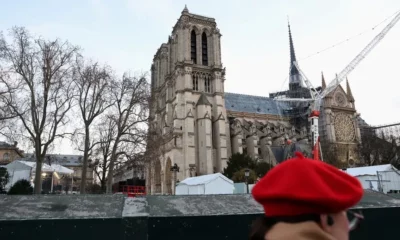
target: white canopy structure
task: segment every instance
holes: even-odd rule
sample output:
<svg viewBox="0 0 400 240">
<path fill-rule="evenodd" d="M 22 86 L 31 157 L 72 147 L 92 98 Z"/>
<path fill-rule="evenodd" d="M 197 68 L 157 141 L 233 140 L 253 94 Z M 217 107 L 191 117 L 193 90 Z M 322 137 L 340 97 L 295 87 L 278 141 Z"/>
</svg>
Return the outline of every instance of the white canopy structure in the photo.
<svg viewBox="0 0 400 240">
<path fill-rule="evenodd" d="M 395 167 L 390 164 L 386 164 L 384 165 L 380 165 L 361 167 L 352 168 L 348 168 L 344 171 L 350 175 L 355 177 L 359 179 L 364 189 L 369 189 L 386 193 L 391 190 L 400 190 L 400 173 Z"/>
<path fill-rule="evenodd" d="M 229 179 L 220 173 L 205 175 L 197 177 L 188 178 L 180 182 L 176 187 L 176 195 L 195 195 L 216 194 L 233 194 L 234 190 L 234 185 L 233 181 Z"/>
<path fill-rule="evenodd" d="M 34 176 L 34 174 L 36 170 L 36 162 L 25 161 L 21 161 L 17 160 L 12 162 L 5 166 L 10 176 L 9 182 L 6 187 L 7 188 L 11 187 L 14 184 L 19 180 L 24 179 L 31 181 Z M 52 177 L 52 179 L 54 174 L 58 175 L 59 174 L 73 174 L 74 172 L 75 171 L 57 164 L 55 164 L 49 165 L 43 162 L 42 167 L 42 173 L 51 173 Z"/>
</svg>

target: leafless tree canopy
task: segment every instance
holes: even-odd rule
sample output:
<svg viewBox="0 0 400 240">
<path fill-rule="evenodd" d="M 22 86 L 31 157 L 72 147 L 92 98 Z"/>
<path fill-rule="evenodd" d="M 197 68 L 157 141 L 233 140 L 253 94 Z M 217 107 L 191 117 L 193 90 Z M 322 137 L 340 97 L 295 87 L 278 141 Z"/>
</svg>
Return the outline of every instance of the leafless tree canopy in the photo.
<svg viewBox="0 0 400 240">
<path fill-rule="evenodd" d="M 115 166 L 121 161 L 132 163 L 138 161 L 143 162 L 143 153 L 146 147 L 146 143 L 150 88 L 145 76 L 133 77 L 126 74 L 120 79 L 115 77 L 111 68 L 95 62 L 88 61 L 82 56 L 79 48 L 59 39 L 51 41 L 31 36 L 25 28 L 15 27 L 10 31 L 10 38 L 6 38 L 0 33 L 0 134 L 31 143 L 35 153 L 36 159 L 35 193 L 39 194 L 41 190 L 41 171 L 46 154 L 50 152 L 57 138 L 71 138 L 75 144 L 80 145 L 77 149 L 83 151 L 83 160 L 81 184 L 80 190 L 83 194 L 86 188 L 87 170 L 90 157 L 93 161 L 91 166 L 101 183 L 102 189 L 111 192 L 114 170 Z M 73 112 L 80 114 L 80 120 L 76 117 L 70 122 Z M 66 132 L 68 126 L 70 132 Z"/>
<path fill-rule="evenodd" d="M 107 117 L 103 117 L 102 124 L 96 127 L 96 132 L 98 133 L 97 138 L 99 144 L 95 145 L 94 151 L 93 152 L 93 156 L 95 159 L 93 168 L 96 176 L 99 179 L 102 191 L 105 192 L 106 190 L 107 176 L 111 155 L 112 146 L 114 142 L 114 139 L 116 135 L 116 123 L 112 119 Z"/>
<path fill-rule="evenodd" d="M 90 128 L 94 120 L 102 114 L 107 109 L 114 104 L 110 97 L 110 85 L 112 78 L 111 69 L 106 66 L 102 67 L 97 63 L 87 63 L 81 58 L 77 58 L 73 74 L 73 80 L 76 86 L 77 94 L 77 100 L 84 127 L 84 146 L 83 153 L 84 153 L 82 170 L 81 183 L 80 189 L 81 193 L 85 193 L 87 173 L 88 161 L 92 149 L 96 143 L 91 142 L 90 132 Z"/>
<path fill-rule="evenodd" d="M 127 75 L 124 75 L 121 81 L 117 81 L 113 83 L 112 97 L 115 103 L 110 110 L 108 116 L 116 125 L 116 133 L 112 148 L 107 178 L 107 192 L 110 193 L 112 189 L 114 167 L 117 160 L 120 155 L 127 154 L 137 149 L 144 149 L 146 136 L 146 125 L 148 118 L 148 106 L 150 93 L 149 88 L 149 84 L 144 76 L 136 77 L 131 77 Z"/>
<path fill-rule="evenodd" d="M 400 147 L 397 144 L 396 139 L 392 136 L 385 136 L 382 132 L 379 137 L 373 130 L 367 129 L 363 131 L 362 138 L 362 143 L 360 147 L 360 152 L 365 164 L 369 166 L 373 165 L 386 164 L 392 163 L 397 165 L 397 163 L 400 151 Z"/>
<path fill-rule="evenodd" d="M 50 146 L 57 137 L 62 137 L 66 134 L 59 130 L 68 121 L 67 114 L 71 108 L 73 103 L 74 84 L 71 80 L 72 75 L 73 61 L 80 48 L 59 40 L 51 41 L 31 37 L 26 29 L 14 27 L 10 33 L 12 42 L 7 42 L 3 36 L 0 37 L 0 48 L 1 68 L 0 79 L 3 89 L 2 100 L 4 105 L 9 113 L 16 116 L 23 127 L 21 135 L 30 140 L 34 147 L 37 161 L 36 167 L 35 188 L 35 193 L 40 193 L 41 189 L 41 168 L 43 160 Z M 14 127 L 20 127 L 18 124 Z"/>
</svg>

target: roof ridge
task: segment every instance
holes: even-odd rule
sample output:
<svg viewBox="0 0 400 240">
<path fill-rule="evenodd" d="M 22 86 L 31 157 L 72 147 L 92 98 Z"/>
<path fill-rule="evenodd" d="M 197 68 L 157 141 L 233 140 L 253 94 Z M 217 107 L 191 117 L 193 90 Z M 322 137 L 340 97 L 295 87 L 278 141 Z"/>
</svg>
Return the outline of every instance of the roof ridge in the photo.
<svg viewBox="0 0 400 240">
<path fill-rule="evenodd" d="M 272 99 L 272 98 L 265 96 L 255 95 L 251 95 L 247 94 L 237 93 L 225 92 L 225 94 L 239 95 L 244 96 L 255 97 L 268 99 Z"/>
</svg>

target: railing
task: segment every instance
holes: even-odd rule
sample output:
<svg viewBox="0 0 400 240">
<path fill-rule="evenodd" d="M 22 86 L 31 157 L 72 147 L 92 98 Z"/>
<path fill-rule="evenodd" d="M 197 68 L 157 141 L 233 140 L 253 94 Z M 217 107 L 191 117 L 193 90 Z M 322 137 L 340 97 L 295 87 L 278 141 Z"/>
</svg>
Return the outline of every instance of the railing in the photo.
<svg viewBox="0 0 400 240">
<path fill-rule="evenodd" d="M 122 193 L 127 195 L 129 197 L 133 197 L 146 195 L 146 187 L 144 186 L 134 186 L 124 185 L 119 188 L 121 189 L 122 187 Z"/>
</svg>

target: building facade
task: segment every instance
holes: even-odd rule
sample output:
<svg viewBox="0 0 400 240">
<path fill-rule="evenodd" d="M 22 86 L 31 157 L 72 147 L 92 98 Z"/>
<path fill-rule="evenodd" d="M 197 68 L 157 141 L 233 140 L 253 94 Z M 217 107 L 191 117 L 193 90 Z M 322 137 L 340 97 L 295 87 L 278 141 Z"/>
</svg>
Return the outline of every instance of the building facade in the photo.
<svg viewBox="0 0 400 240">
<path fill-rule="evenodd" d="M 310 98 L 312 92 L 303 85 L 302 76 L 294 63 L 296 59 L 292 36 L 289 27 L 290 57 L 290 76 L 289 89 L 283 92 L 271 93 L 269 97 L 254 96 L 224 92 L 225 70 L 221 60 L 221 34 L 217 26 L 215 19 L 190 13 L 185 6 L 166 43 L 162 44 L 155 54 L 151 68 L 152 104 L 150 112 L 150 130 L 159 141 L 160 154 L 151 160 L 146 172 L 147 192 L 154 194 L 173 194 L 175 183 L 189 177 L 222 172 L 230 156 L 234 153 L 245 153 L 260 161 L 266 161 L 274 165 L 292 156 L 295 150 L 310 154 L 308 116 L 310 109 L 309 104 L 302 102 L 287 103 L 273 100 L 282 96 L 294 98 Z M 349 85 L 346 93 L 340 86 L 324 100 L 320 125 L 321 138 L 325 137 L 332 145 L 344 146 L 351 154 L 347 154 L 345 159 L 339 158 L 343 165 L 348 164 L 350 158 L 354 161 L 359 160 L 352 145 L 356 146 L 360 138 L 356 118 L 357 114 Z M 175 163 L 179 168 L 179 172 L 172 172 L 171 168 Z M 324 78 L 321 86 L 315 90 L 319 91 L 325 87 Z"/>
<path fill-rule="evenodd" d="M 16 142 L 13 143 L 15 144 L 11 144 L 4 142 L 0 142 L 0 165 L 6 165 L 12 162 L 17 159 L 24 157 L 24 151 L 23 151 L 17 147 L 18 143 Z"/>
</svg>

